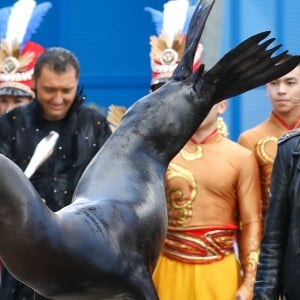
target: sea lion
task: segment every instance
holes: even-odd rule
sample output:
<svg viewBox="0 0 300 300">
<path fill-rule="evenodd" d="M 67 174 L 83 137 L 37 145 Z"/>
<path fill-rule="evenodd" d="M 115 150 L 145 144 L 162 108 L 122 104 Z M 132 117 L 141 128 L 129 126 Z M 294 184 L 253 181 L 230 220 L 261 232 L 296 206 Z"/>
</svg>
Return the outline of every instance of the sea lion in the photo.
<svg viewBox="0 0 300 300">
<path fill-rule="evenodd" d="M 291 71 L 300 61 L 299 55 L 285 59 L 286 51 L 274 57 L 270 57 L 280 46 L 267 50 L 273 39 L 263 42 L 270 32 L 259 33 L 243 42 L 227 54 L 212 68 L 203 74 L 204 65 L 192 74 L 193 58 L 207 18 L 215 0 L 201 0 L 197 5 L 189 27 L 184 55 L 172 77 L 163 87 L 139 100 L 128 109 L 119 126 L 96 155 L 83 174 L 74 193 L 72 203 L 55 213 L 49 210 L 21 170 L 11 161 L 3 156 L 0 157 L 0 257 L 9 271 L 18 279 L 48 298 L 60 300 L 123 299 L 158 300 L 151 276 L 163 244 L 167 226 L 167 220 L 164 181 L 166 169 L 171 160 L 193 134 L 204 119 L 212 106 L 218 102 L 264 84 Z"/>
</svg>

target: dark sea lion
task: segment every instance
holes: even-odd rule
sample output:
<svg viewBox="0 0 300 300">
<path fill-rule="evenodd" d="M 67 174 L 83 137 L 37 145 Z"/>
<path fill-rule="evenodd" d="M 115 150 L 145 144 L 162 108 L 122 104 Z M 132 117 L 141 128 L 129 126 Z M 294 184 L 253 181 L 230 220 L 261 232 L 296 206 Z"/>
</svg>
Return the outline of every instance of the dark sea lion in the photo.
<svg viewBox="0 0 300 300">
<path fill-rule="evenodd" d="M 126 113 L 117 129 L 94 158 L 84 173 L 73 196 L 73 203 L 54 214 L 45 206 L 37 193 L 23 173 L 13 162 L 3 156 L 0 157 L 0 257 L 10 272 L 18 279 L 48 298 L 61 300 L 120 299 L 152 300 L 158 299 L 151 279 L 151 275 L 164 241 L 167 223 L 164 183 L 165 171 L 170 161 L 194 133 L 215 103 L 266 83 L 291 71 L 300 62 L 298 55 L 284 60 L 286 52 L 271 57 L 280 46 L 267 50 L 273 39 L 263 42 L 270 32 L 260 33 L 246 40 L 223 57 L 211 70 L 203 75 L 203 66 L 192 75 L 192 66 L 194 55 L 208 15 L 213 5 L 214 0 L 203 0 L 198 3 L 188 31 L 184 55 L 173 76 L 163 87 L 136 102 Z"/>
</svg>

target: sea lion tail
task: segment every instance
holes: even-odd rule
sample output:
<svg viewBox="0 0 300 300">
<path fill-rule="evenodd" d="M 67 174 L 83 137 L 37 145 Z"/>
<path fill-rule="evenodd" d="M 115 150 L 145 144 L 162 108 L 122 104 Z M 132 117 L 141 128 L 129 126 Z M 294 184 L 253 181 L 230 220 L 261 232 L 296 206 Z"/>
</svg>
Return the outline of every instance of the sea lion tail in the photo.
<svg viewBox="0 0 300 300">
<path fill-rule="evenodd" d="M 183 80 L 189 77 L 192 73 L 194 57 L 201 37 L 208 17 L 211 10 L 216 0 L 200 0 L 196 6 L 191 20 L 189 26 L 188 31 L 186 37 L 186 41 L 185 48 L 183 56 L 175 70 L 171 79 L 178 81 Z"/>
</svg>

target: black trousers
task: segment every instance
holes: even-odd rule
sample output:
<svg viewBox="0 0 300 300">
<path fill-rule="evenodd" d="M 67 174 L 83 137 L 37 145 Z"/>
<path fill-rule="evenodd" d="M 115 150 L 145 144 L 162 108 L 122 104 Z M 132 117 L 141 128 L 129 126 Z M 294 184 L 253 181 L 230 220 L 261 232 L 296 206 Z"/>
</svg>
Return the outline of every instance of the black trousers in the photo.
<svg viewBox="0 0 300 300">
<path fill-rule="evenodd" d="M 3 267 L 2 266 L 1 276 L 0 295 L 0 299 L 3 300 L 34 300 L 34 291 L 30 288 L 17 280 Z"/>
<path fill-rule="evenodd" d="M 2 266 L 1 276 L 0 293 L 0 300 L 51 300 L 49 299 L 44 297 L 35 292 L 34 290 L 20 282 L 16 279 Z"/>
</svg>

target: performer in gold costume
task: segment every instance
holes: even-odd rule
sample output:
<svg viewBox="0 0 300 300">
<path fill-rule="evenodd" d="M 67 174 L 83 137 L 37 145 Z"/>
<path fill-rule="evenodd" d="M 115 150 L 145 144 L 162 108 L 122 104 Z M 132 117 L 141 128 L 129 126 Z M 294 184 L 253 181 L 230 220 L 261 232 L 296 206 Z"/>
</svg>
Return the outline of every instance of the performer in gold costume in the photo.
<svg viewBox="0 0 300 300">
<path fill-rule="evenodd" d="M 192 299 L 221 300 L 241 299 L 250 300 L 252 296 L 261 234 L 261 214 L 260 207 L 261 195 L 259 185 L 258 168 L 253 154 L 236 143 L 223 136 L 217 128 L 217 117 L 226 109 L 226 100 L 213 107 L 208 116 L 193 136 L 170 164 L 166 176 L 166 193 L 168 212 L 168 228 L 166 241 L 153 276 L 154 281 L 160 300 L 188 300 Z M 243 275 L 234 251 L 234 245 L 237 241 Z"/>
<path fill-rule="evenodd" d="M 300 128 L 300 67 L 299 64 L 296 68 L 287 74 L 271 82 L 266 85 L 267 92 L 272 106 L 272 111 L 268 119 L 255 127 L 244 132 L 240 136 L 238 142 L 249 149 L 254 153 L 258 163 L 260 171 L 260 178 L 263 200 L 263 205 L 262 212 L 264 221 L 269 202 L 269 191 L 273 164 L 277 151 L 277 140 L 286 132 L 296 128 Z"/>
<path fill-rule="evenodd" d="M 252 296 L 261 234 L 261 197 L 258 168 L 254 156 L 250 151 L 226 138 L 227 132 L 226 124 L 222 121 L 221 114 L 226 110 L 227 102 L 223 101 L 213 107 L 210 113 L 197 131 L 175 158 L 171 162 L 166 173 L 166 194 L 168 213 L 168 231 L 163 250 L 153 275 L 153 279 L 160 300 L 231 300 L 236 299 L 251 300 Z M 179 34 L 174 23 L 174 15 L 177 14 L 177 19 L 185 19 L 181 15 L 184 11 L 184 1 L 169 1 L 164 5 L 162 34 L 150 37 L 151 51 L 150 55 L 152 72 L 151 91 L 156 90 L 168 80 L 180 60 L 185 43 L 184 31 L 183 26 Z M 194 60 L 194 70 L 200 63 L 200 59 L 203 48 L 199 43 L 198 54 Z M 238 245 L 241 265 L 236 256 L 234 245 Z M 187 15 L 186 22 L 188 22 L 189 8 L 186 0 Z M 157 16 L 153 9 L 146 9 Z M 157 22 L 157 18 L 152 19 Z"/>
</svg>

